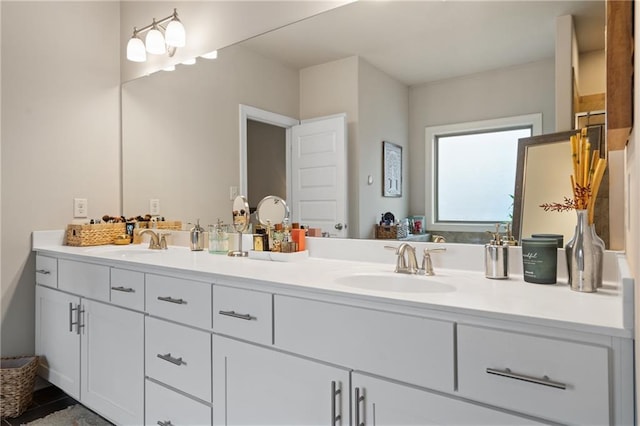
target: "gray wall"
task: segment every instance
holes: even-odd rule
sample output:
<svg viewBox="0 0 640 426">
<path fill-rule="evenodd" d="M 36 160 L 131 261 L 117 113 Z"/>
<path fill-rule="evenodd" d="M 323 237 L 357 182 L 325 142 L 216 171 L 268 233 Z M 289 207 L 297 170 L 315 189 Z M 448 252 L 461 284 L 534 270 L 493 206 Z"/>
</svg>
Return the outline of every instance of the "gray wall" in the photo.
<svg viewBox="0 0 640 426">
<path fill-rule="evenodd" d="M 2 313 L 1 330 L 2 356 L 34 353 L 34 343 L 35 257 L 31 252 L 31 230 L 63 229 L 72 220 L 73 197 L 87 198 L 90 216 L 120 211 L 119 164 L 119 93 L 120 77 L 119 2 L 12 2 L 2 1 L 0 5 L 2 9 L 2 168 L 2 242 L 1 275 Z"/>
</svg>

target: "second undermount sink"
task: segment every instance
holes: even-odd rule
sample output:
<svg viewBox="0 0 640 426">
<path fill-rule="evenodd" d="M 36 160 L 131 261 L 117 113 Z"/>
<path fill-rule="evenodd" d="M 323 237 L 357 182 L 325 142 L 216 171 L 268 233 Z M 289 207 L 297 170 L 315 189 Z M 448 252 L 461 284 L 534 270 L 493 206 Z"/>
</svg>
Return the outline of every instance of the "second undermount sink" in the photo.
<svg viewBox="0 0 640 426">
<path fill-rule="evenodd" d="M 394 273 L 389 273 L 362 273 L 349 275 L 340 277 L 335 280 L 337 284 L 367 290 L 389 292 L 412 293 L 436 293 L 451 292 L 455 291 L 455 286 L 439 281 L 437 276 L 432 276 L 414 275 Z"/>
</svg>

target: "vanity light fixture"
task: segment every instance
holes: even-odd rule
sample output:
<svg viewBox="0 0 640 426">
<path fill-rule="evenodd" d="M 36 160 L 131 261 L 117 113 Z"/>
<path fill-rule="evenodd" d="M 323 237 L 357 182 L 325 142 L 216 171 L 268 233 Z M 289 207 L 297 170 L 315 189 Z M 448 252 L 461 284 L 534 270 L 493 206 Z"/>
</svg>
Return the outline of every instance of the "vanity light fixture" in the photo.
<svg viewBox="0 0 640 426">
<path fill-rule="evenodd" d="M 172 14 L 158 21 L 154 18 L 152 23 L 140 29 L 134 27 L 132 36 L 127 45 L 127 59 L 136 62 L 142 62 L 146 61 L 146 53 L 157 54 L 163 54 L 168 53 L 171 58 L 175 53 L 177 47 L 185 47 L 186 41 L 186 36 L 184 27 L 178 18 L 177 10 L 175 8 Z M 146 31 L 145 43 L 139 36 Z M 168 22 L 167 27 L 162 25 Z"/>
</svg>

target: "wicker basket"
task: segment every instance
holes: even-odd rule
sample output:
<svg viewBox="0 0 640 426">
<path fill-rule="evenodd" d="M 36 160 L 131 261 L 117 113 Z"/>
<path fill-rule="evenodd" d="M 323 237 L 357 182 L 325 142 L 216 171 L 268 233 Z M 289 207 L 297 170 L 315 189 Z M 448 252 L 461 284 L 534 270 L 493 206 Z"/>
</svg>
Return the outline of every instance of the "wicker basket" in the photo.
<svg viewBox="0 0 640 426">
<path fill-rule="evenodd" d="M 154 223 L 156 229 L 169 230 L 182 230 L 182 221 L 158 221 Z M 138 228 L 153 228 L 152 222 L 138 222 Z"/>
<path fill-rule="evenodd" d="M 115 240 L 118 235 L 126 234 L 125 223 L 113 223 L 111 224 L 99 224 L 77 225 L 71 224 L 67 226 L 66 237 L 66 244 L 70 246 L 90 246 L 110 244 Z"/>
<path fill-rule="evenodd" d="M 375 225 L 375 239 L 397 239 L 398 232 L 397 225 Z"/>
<path fill-rule="evenodd" d="M 6 357 L 1 358 L 0 374 L 0 417 L 18 417 L 31 405 L 33 398 L 33 391 L 38 363 L 38 356 L 22 356 L 20 357 Z"/>
</svg>

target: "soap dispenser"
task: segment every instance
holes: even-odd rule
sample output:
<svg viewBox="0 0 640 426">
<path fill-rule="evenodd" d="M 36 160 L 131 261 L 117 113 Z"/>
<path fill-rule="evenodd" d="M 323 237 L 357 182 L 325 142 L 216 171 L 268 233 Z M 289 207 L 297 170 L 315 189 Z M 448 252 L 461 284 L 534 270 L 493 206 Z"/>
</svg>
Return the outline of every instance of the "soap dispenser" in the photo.
<svg viewBox="0 0 640 426">
<path fill-rule="evenodd" d="M 201 227 L 199 223 L 199 218 L 196 224 L 190 231 L 190 247 L 191 251 L 202 251 L 204 248 L 205 230 Z"/>
<path fill-rule="evenodd" d="M 508 260 L 509 246 L 508 241 L 503 241 L 499 231 L 500 224 L 496 224 L 496 229 L 495 233 L 488 232 L 492 235 L 492 239 L 489 243 L 485 245 L 485 251 L 484 255 L 485 259 L 485 277 L 491 279 L 508 279 Z"/>
</svg>

